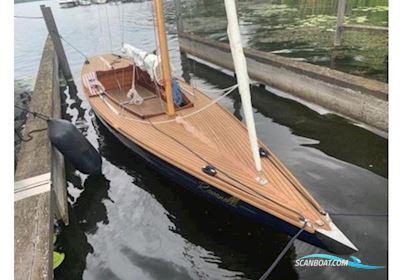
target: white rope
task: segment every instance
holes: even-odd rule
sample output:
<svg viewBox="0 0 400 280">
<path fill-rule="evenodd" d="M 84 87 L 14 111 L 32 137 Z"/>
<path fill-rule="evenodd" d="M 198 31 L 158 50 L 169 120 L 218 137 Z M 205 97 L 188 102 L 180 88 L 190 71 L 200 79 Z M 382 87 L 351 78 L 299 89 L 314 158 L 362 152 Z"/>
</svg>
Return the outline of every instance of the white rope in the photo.
<svg viewBox="0 0 400 280">
<path fill-rule="evenodd" d="M 204 111 L 212 106 L 235 90 L 238 86 L 237 84 L 234 85 L 225 89 L 221 90 L 221 92 L 225 92 L 223 95 L 215 99 L 211 102 L 203 107 L 199 108 L 199 109 L 188 114 L 182 116 L 178 115 L 176 118 L 163 121 L 154 122 L 142 120 L 128 116 L 124 115 L 120 112 L 106 100 L 101 96 L 103 98 L 101 98 L 110 109 L 117 115 L 125 119 L 131 120 L 139 123 L 155 125 L 158 124 L 163 124 L 175 122 L 178 120 L 181 120 L 192 116 L 200 113 Z"/>
<path fill-rule="evenodd" d="M 131 87 L 127 94 L 127 97 L 130 99 L 128 103 L 129 104 L 141 105 L 142 104 L 144 100 L 143 97 L 140 96 L 135 87 L 135 76 L 136 68 L 134 64 L 133 66 Z"/>
<path fill-rule="evenodd" d="M 127 95 L 130 99 L 128 103 L 129 104 L 140 105 L 142 104 L 144 100 L 139 94 L 136 90 L 135 88 L 131 88 L 128 93 Z"/>
</svg>

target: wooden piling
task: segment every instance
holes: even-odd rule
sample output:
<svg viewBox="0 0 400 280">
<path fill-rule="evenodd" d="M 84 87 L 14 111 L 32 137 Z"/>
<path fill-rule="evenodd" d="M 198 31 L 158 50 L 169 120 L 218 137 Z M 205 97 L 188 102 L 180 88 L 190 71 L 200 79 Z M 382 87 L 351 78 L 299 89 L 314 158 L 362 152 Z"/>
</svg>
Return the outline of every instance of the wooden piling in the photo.
<svg viewBox="0 0 400 280">
<path fill-rule="evenodd" d="M 343 29 L 344 19 L 346 7 L 346 0 L 339 0 L 338 5 L 337 17 L 336 30 L 334 40 L 334 46 L 337 47 L 341 45 L 341 40 Z"/>
<path fill-rule="evenodd" d="M 175 11 L 176 17 L 177 29 L 177 33 L 179 34 L 184 32 L 184 28 L 182 16 L 181 4 L 181 0 L 174 0 Z"/>
<path fill-rule="evenodd" d="M 346 0 L 339 0 L 338 5 L 337 17 L 336 30 L 334 38 L 334 46 L 337 47 L 341 46 L 341 41 L 343 32 L 346 30 L 367 31 L 374 32 L 388 32 L 388 27 L 378 26 L 363 25 L 353 24 L 344 24 L 345 13 L 346 9 Z"/>
<path fill-rule="evenodd" d="M 64 49 L 58 29 L 56 25 L 55 20 L 50 7 L 46 7 L 45 5 L 40 5 L 41 10 L 49 33 L 53 41 L 54 46 L 58 59 L 59 64 L 62 71 L 65 79 L 68 83 L 73 84 L 73 77 L 69 65 Z"/>
</svg>

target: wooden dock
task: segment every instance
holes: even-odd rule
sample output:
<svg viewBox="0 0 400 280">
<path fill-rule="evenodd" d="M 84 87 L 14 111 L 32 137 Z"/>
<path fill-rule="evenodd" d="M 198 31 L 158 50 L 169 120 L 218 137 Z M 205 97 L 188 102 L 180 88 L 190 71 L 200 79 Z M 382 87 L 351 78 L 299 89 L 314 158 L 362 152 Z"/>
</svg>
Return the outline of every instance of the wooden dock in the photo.
<svg viewBox="0 0 400 280">
<path fill-rule="evenodd" d="M 374 130 L 378 130 L 381 134 L 386 135 L 388 130 L 388 85 L 385 83 L 360 77 L 323 67 L 303 62 L 296 61 L 292 59 L 269 53 L 252 49 L 244 49 L 250 78 L 256 81 L 322 107 L 337 114 L 356 122 L 364 124 Z M 213 41 L 191 34 L 180 32 L 179 37 L 180 50 L 206 63 L 232 71 L 234 67 L 230 51 L 229 44 Z"/>
<path fill-rule="evenodd" d="M 64 162 L 64 158 L 49 142 L 46 130 L 32 134 L 32 140 L 22 143 L 15 174 L 14 205 L 14 262 L 14 271 L 15 279 L 21 280 L 32 279 L 53 279 L 53 228 L 54 216 L 68 224 L 68 211 Z M 61 118 L 61 106 L 59 86 L 59 65 L 50 36 L 46 41 L 30 105 L 29 109 L 55 118 Z M 29 115 L 23 133 L 26 138 L 27 133 L 33 130 L 47 128 L 47 122 Z"/>
</svg>

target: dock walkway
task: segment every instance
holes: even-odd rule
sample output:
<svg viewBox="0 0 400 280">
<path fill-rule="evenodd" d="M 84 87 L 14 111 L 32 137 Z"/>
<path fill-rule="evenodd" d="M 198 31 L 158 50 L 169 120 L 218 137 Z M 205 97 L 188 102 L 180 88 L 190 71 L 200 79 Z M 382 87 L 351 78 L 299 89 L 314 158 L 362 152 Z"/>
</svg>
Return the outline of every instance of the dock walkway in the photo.
<svg viewBox="0 0 400 280">
<path fill-rule="evenodd" d="M 33 134 L 30 141 L 22 143 L 15 174 L 14 199 L 14 247 L 15 257 L 14 271 L 15 279 L 20 280 L 53 279 L 53 224 L 54 214 L 68 224 L 65 170 L 63 156 L 50 144 L 47 134 L 47 129 Z M 45 45 L 29 109 L 32 111 L 56 118 L 61 118 L 61 106 L 59 86 L 59 68 L 52 41 L 48 38 Z M 27 119 L 23 134 L 26 138 L 27 133 L 34 130 L 47 128 L 47 123 L 43 120 L 29 115 Z"/>
</svg>

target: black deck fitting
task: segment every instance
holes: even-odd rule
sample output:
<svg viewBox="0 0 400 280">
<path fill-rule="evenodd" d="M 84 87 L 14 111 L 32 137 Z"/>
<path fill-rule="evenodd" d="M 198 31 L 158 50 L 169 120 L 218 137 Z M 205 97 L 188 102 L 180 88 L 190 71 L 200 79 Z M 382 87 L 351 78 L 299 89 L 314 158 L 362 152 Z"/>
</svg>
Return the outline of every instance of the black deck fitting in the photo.
<svg viewBox="0 0 400 280">
<path fill-rule="evenodd" d="M 216 176 L 217 172 L 216 168 L 210 165 L 208 165 L 204 167 L 203 166 L 202 171 L 205 173 L 211 176 Z"/>
<path fill-rule="evenodd" d="M 268 157 L 269 154 L 268 153 L 265 149 L 261 148 L 259 148 L 259 151 L 260 157 L 264 158 Z"/>
</svg>

